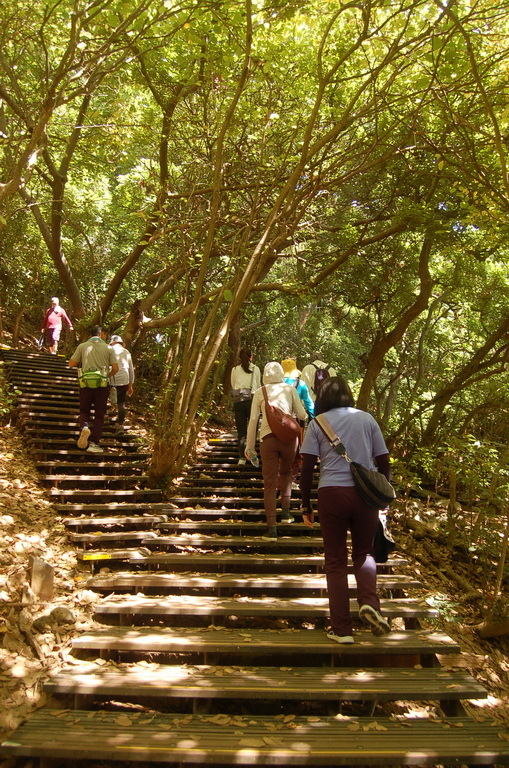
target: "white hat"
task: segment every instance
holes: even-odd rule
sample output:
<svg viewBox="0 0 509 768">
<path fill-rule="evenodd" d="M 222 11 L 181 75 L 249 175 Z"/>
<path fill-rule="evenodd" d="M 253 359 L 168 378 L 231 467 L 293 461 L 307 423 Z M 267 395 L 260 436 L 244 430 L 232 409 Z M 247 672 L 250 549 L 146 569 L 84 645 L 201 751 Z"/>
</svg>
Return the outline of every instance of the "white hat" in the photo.
<svg viewBox="0 0 509 768">
<path fill-rule="evenodd" d="M 120 335 L 112 335 L 110 339 L 110 344 L 118 343 L 122 344 L 124 343 Z"/>
</svg>

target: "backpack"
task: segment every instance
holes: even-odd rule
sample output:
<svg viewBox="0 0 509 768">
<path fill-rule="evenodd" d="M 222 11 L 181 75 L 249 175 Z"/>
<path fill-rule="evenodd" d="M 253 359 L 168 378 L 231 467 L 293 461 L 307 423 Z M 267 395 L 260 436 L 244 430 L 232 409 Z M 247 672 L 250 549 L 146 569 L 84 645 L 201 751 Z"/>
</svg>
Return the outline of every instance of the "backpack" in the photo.
<svg viewBox="0 0 509 768">
<path fill-rule="evenodd" d="M 301 429 L 299 424 L 291 415 L 284 412 L 279 407 L 274 405 L 269 402 L 265 385 L 262 388 L 265 401 L 265 413 L 269 427 L 274 435 L 280 440 L 285 443 L 291 443 L 301 435 Z"/>
<path fill-rule="evenodd" d="M 313 363 L 314 368 L 315 366 L 315 374 L 313 386 L 313 392 L 317 395 L 321 385 L 325 379 L 329 377 L 329 371 L 330 365 L 327 365 L 323 368 L 318 367 Z"/>
</svg>

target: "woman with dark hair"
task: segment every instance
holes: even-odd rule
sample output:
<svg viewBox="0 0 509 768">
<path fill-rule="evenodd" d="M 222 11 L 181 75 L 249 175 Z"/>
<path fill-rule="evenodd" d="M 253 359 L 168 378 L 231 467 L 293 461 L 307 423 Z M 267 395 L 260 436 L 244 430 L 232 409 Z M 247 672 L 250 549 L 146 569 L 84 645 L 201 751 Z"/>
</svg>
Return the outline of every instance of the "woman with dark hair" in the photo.
<svg viewBox="0 0 509 768">
<path fill-rule="evenodd" d="M 260 369 L 252 363 L 252 354 L 250 349 L 244 348 L 239 352 L 240 364 L 234 367 L 231 372 L 231 381 L 234 415 L 236 425 L 239 457 L 238 464 L 242 465 L 246 464 L 245 452 L 247 429 L 251 408 L 251 404 L 254 391 L 260 387 L 261 383 Z"/>
<path fill-rule="evenodd" d="M 309 424 L 301 450 L 303 460 L 300 484 L 302 499 L 301 513 L 305 524 L 312 527 L 314 515 L 311 505 L 311 491 L 313 472 L 318 458 L 320 458 L 320 476 L 318 490 L 318 513 L 324 545 L 324 553 L 331 626 L 327 637 L 341 644 L 354 643 L 349 605 L 347 532 L 351 533 L 353 567 L 357 586 L 357 597 L 360 619 L 369 625 L 374 635 L 384 635 L 390 631 L 389 622 L 380 614 L 380 603 L 376 589 L 376 565 L 372 554 L 373 541 L 378 521 L 378 510 L 370 506 L 362 499 L 355 486 L 348 462 L 333 448 L 318 423 L 314 420 Z M 350 458 L 371 469 L 377 469 L 390 480 L 389 454 L 381 430 L 372 415 L 355 407 L 349 384 L 341 377 L 329 377 L 322 383 L 315 405 L 315 416 L 323 414 L 345 447 Z"/>
</svg>

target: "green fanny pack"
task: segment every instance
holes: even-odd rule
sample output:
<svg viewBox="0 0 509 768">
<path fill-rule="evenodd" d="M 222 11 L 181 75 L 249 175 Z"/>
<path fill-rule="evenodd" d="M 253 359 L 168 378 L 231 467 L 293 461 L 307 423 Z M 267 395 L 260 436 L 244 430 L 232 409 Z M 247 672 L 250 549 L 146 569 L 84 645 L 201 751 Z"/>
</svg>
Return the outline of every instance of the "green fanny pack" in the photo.
<svg viewBox="0 0 509 768">
<path fill-rule="evenodd" d="M 108 385 L 108 376 L 104 374 L 99 370 L 95 369 L 89 369 L 81 373 L 79 380 L 80 387 L 96 388 L 105 387 Z"/>
</svg>

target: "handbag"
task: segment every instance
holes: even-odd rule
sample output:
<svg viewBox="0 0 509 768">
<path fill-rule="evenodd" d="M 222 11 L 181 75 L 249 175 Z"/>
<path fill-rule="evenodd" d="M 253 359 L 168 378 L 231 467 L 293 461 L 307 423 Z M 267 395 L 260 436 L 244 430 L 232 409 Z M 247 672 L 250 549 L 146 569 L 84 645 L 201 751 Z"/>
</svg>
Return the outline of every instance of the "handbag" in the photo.
<svg viewBox="0 0 509 768">
<path fill-rule="evenodd" d="M 240 402 L 252 399 L 252 386 L 254 374 L 254 368 L 251 375 L 251 386 L 248 388 L 232 389 L 233 402 Z"/>
<path fill-rule="evenodd" d="M 88 369 L 85 371 L 81 371 L 80 375 L 80 368 L 78 372 L 79 386 L 82 388 L 90 388 L 95 389 L 105 387 L 108 385 L 108 375 L 97 369 Z"/>
<path fill-rule="evenodd" d="M 232 390 L 233 400 L 235 402 L 241 402 L 246 400 L 250 400 L 252 397 L 252 392 L 250 388 L 244 388 Z"/>
<path fill-rule="evenodd" d="M 350 459 L 340 438 L 336 434 L 323 414 L 315 416 L 315 420 L 325 434 L 334 450 L 346 460 L 350 467 L 355 486 L 365 502 L 374 508 L 381 509 L 385 508 L 396 496 L 395 490 L 383 474 L 375 470 L 368 469 L 361 464 Z"/>
<path fill-rule="evenodd" d="M 383 563 L 387 562 L 389 556 L 396 547 L 396 544 L 387 526 L 385 519 L 379 519 L 376 530 L 373 545 L 373 555 L 376 563 Z"/>
<path fill-rule="evenodd" d="M 290 415 L 286 413 L 278 407 L 269 403 L 266 388 L 264 385 L 262 388 L 265 401 L 265 412 L 268 423 L 272 433 L 280 440 L 285 443 L 290 443 L 297 439 L 301 433 L 301 428 L 297 420 Z"/>
</svg>

